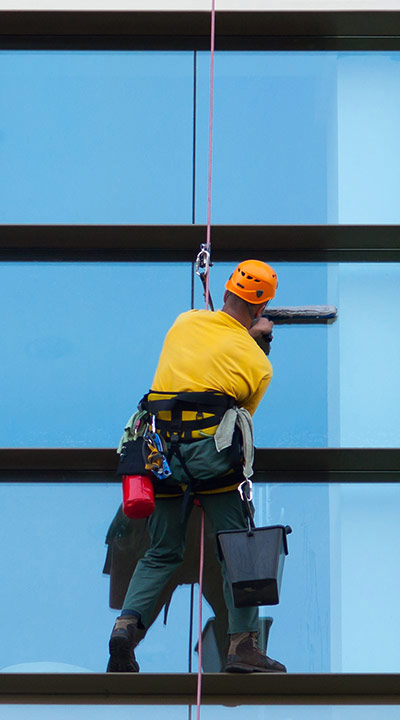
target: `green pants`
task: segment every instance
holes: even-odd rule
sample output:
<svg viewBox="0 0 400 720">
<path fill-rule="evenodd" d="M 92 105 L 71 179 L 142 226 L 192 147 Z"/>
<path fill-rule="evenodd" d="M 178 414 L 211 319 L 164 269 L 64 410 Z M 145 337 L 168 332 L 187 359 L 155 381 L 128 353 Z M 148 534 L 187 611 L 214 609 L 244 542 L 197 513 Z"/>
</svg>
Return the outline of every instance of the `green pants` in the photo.
<svg viewBox="0 0 400 720">
<path fill-rule="evenodd" d="M 156 500 L 156 508 L 149 520 L 149 529 L 151 545 L 143 558 L 138 563 L 129 586 L 122 609 L 132 611 L 139 616 L 143 627 L 148 628 L 153 609 L 160 591 L 167 582 L 174 571 L 181 562 L 184 554 L 187 522 L 181 523 L 182 497 L 176 498 L 160 498 Z M 248 527 L 238 491 L 197 496 L 215 531 L 242 529 Z M 251 632 L 258 630 L 258 607 L 235 608 L 231 588 L 226 576 L 224 564 L 222 562 L 223 585 L 224 597 L 228 611 L 229 623 L 228 632 L 232 634 L 246 631 Z M 193 497 L 188 502 L 193 506 Z"/>
</svg>

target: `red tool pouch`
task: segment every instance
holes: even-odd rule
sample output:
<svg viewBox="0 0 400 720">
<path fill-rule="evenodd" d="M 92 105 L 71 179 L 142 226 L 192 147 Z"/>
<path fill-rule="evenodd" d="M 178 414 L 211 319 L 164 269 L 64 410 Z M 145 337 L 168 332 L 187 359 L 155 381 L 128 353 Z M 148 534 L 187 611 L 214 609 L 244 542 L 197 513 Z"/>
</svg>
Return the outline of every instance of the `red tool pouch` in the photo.
<svg viewBox="0 0 400 720">
<path fill-rule="evenodd" d="M 153 512 L 155 508 L 155 502 L 153 484 L 150 477 L 142 475 L 124 475 L 122 479 L 123 497 L 123 511 L 126 516 L 132 519 L 137 519 L 149 517 Z"/>
</svg>

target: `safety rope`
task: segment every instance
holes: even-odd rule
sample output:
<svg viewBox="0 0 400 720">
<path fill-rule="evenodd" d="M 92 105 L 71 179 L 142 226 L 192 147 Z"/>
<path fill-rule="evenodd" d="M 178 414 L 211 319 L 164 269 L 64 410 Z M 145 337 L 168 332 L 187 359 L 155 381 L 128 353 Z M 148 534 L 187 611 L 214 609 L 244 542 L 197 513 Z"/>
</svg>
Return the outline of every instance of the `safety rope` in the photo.
<svg viewBox="0 0 400 720">
<path fill-rule="evenodd" d="M 210 60 L 210 94 L 209 117 L 209 135 L 208 158 L 208 183 L 207 206 L 207 222 L 206 245 L 206 249 L 211 255 L 211 198 L 212 174 L 213 121 L 214 89 L 214 65 L 215 43 L 215 0 L 212 0 L 211 19 L 211 37 Z M 205 299 L 206 309 L 208 309 L 209 299 L 209 272 L 206 275 L 206 282 Z"/>
<path fill-rule="evenodd" d="M 196 264 L 196 271 L 202 280 L 204 288 L 205 308 L 207 311 L 210 303 L 212 311 L 214 309 L 210 295 L 209 284 L 209 272 L 211 261 L 211 198 L 212 176 L 212 154 L 214 87 L 214 65 L 215 43 L 215 0 L 212 0 L 211 17 L 210 67 L 210 91 L 209 124 L 208 165 L 207 221 L 206 244 L 202 246 Z M 199 611 L 198 634 L 198 664 L 197 687 L 197 707 L 196 720 L 200 720 L 201 697 L 202 691 L 202 607 L 204 564 L 204 510 L 201 508 L 200 548 L 199 571 Z M 204 272 L 200 272 L 201 261 L 198 259 L 201 254 L 204 261 Z"/>
<path fill-rule="evenodd" d="M 203 587 L 204 553 L 204 510 L 201 508 L 200 548 L 199 571 L 199 618 L 198 631 L 199 635 L 198 644 L 198 666 L 197 689 L 197 707 L 196 720 L 200 720 L 201 695 L 202 691 L 202 603 Z"/>
<path fill-rule="evenodd" d="M 207 311 L 210 304 L 212 311 L 213 308 L 209 287 L 209 270 L 211 263 L 211 207 L 212 185 L 212 160 L 213 138 L 213 120 L 214 98 L 214 67 L 215 45 L 215 0 L 212 0 L 211 17 L 210 67 L 210 91 L 209 114 L 209 131 L 208 154 L 208 177 L 207 200 L 207 218 L 206 243 L 201 245 L 201 248 L 196 260 L 196 271 L 203 283 L 204 289 L 205 307 Z"/>
</svg>

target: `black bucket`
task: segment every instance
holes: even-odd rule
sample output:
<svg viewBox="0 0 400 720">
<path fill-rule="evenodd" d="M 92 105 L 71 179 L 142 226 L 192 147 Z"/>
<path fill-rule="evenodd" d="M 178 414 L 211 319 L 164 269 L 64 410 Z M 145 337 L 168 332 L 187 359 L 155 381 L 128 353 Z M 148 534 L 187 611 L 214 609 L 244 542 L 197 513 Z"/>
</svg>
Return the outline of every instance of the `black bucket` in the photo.
<svg viewBox="0 0 400 720">
<path fill-rule="evenodd" d="M 235 607 L 246 607 L 278 604 L 285 557 L 288 553 L 287 536 L 293 530 L 288 526 L 277 525 L 246 530 L 219 531 L 217 537 L 220 555 L 225 561 L 228 577 L 231 583 Z"/>
</svg>

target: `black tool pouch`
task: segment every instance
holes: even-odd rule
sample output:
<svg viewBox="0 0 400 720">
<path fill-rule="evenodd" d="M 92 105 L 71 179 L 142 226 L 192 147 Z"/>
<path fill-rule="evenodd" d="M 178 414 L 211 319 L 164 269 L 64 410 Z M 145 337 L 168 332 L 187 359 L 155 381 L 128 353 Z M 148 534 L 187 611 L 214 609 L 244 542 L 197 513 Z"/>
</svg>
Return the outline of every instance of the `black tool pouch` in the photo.
<svg viewBox="0 0 400 720">
<path fill-rule="evenodd" d="M 148 470 L 146 470 L 145 466 L 148 455 L 148 449 L 143 437 L 138 437 L 137 439 L 125 442 L 122 446 L 118 465 L 116 473 L 118 475 L 146 475 L 150 474 Z"/>
</svg>

